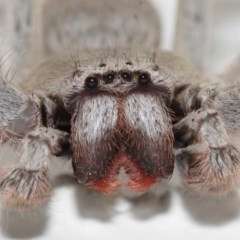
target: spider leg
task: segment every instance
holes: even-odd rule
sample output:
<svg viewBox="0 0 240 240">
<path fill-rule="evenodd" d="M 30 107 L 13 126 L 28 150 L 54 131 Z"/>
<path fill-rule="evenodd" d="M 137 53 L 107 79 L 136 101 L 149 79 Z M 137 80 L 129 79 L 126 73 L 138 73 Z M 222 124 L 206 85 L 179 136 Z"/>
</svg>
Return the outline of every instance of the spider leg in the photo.
<svg viewBox="0 0 240 240">
<path fill-rule="evenodd" d="M 4 173 L 0 180 L 1 201 L 7 206 L 13 208 L 33 207 L 41 205 L 49 198 L 50 192 L 50 186 L 48 174 L 49 163 L 52 154 L 56 154 L 61 151 L 62 144 L 68 141 L 66 133 L 50 128 L 40 127 L 35 130 L 27 134 L 23 142 L 23 151 L 18 165 Z"/>
<path fill-rule="evenodd" d="M 232 133 L 237 131 L 240 130 L 240 89 L 238 84 L 234 84 L 230 89 L 224 90 L 218 93 L 211 102 L 211 106 L 218 111 L 225 124 L 228 131 L 232 132 Z"/>
<path fill-rule="evenodd" d="M 240 116 L 239 112 L 240 95 L 238 90 L 221 92 L 211 89 L 205 89 L 198 92 L 198 98 L 201 108 L 191 112 L 187 115 L 174 126 L 174 130 L 176 142 L 175 156 L 185 185 L 191 189 L 201 194 L 225 194 L 235 190 L 239 183 L 240 177 L 240 156 L 239 145 L 234 138 L 234 130 L 239 129 L 240 125 L 238 120 Z"/>
<path fill-rule="evenodd" d="M 8 82 L 1 77 L 0 82 L 1 93 L 0 94 L 0 130 L 2 143 L 9 142 L 16 142 L 20 143 L 21 155 L 17 164 L 11 168 L 1 168 L 0 183 L 0 197 L 2 202 L 9 208 L 15 208 L 34 207 L 43 204 L 48 198 L 50 194 L 50 186 L 48 174 L 49 163 L 52 155 L 58 155 L 69 142 L 67 133 L 50 127 L 44 127 L 42 124 L 41 108 L 44 102 L 40 97 L 27 95 L 22 93 Z"/>
</svg>

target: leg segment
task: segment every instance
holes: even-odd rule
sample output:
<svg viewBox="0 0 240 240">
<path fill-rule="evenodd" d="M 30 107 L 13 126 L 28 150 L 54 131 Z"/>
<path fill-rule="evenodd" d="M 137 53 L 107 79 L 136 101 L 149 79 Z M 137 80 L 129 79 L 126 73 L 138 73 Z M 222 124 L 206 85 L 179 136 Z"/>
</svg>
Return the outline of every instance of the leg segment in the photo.
<svg viewBox="0 0 240 240">
<path fill-rule="evenodd" d="M 10 208 L 15 208 L 34 207 L 42 204 L 49 198 L 50 186 L 48 178 L 48 168 L 51 155 L 57 155 L 63 151 L 61 150 L 69 144 L 69 138 L 67 133 L 52 128 L 54 126 L 54 109 L 55 105 L 48 101 L 46 97 L 33 95 L 28 95 L 21 92 L 10 83 L 0 76 L 0 143 L 13 142 L 17 142 L 22 149 L 20 160 L 17 165 L 11 169 L 4 171 L 0 168 L 2 174 L 0 174 L 0 196 L 3 203 Z"/>
<path fill-rule="evenodd" d="M 1 200 L 7 207 L 14 208 L 36 207 L 46 202 L 50 194 L 50 187 L 48 173 L 49 161 L 52 154 L 57 154 L 61 149 L 62 144 L 64 144 L 68 141 L 66 133 L 50 128 L 41 127 L 31 132 L 25 137 L 23 147 L 23 152 L 18 165 L 12 169 L 9 170 L 3 174 L 0 179 L 0 186 Z"/>
<path fill-rule="evenodd" d="M 239 183 L 240 177 L 240 153 L 238 149 L 238 146 L 233 143 L 231 138 L 227 133 L 224 122 L 216 110 L 203 108 L 190 113 L 174 126 L 174 130 L 176 141 L 176 148 L 175 153 L 176 159 L 180 167 L 180 171 L 182 175 L 184 184 L 191 189 L 201 194 L 224 194 L 233 191 Z"/>
</svg>

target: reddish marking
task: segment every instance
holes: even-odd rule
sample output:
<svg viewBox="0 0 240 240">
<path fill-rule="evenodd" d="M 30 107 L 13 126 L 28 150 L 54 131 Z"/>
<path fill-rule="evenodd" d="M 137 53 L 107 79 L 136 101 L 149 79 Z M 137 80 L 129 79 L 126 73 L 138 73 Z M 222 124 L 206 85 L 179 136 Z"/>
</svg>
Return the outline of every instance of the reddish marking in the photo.
<svg viewBox="0 0 240 240">
<path fill-rule="evenodd" d="M 134 191 L 139 192 L 143 192 L 148 190 L 151 186 L 160 181 L 150 176 L 147 176 L 144 172 L 135 161 L 131 159 L 128 155 L 121 151 L 113 161 L 112 163 L 107 170 L 106 173 L 103 178 L 100 179 L 93 183 L 89 188 L 93 189 L 98 190 L 105 193 L 111 193 L 115 191 L 121 187 L 125 187 L 129 188 Z M 124 167 L 125 171 L 128 175 L 129 179 L 128 182 L 124 183 L 120 182 L 117 178 L 118 175 L 121 168 L 122 167 Z"/>
</svg>

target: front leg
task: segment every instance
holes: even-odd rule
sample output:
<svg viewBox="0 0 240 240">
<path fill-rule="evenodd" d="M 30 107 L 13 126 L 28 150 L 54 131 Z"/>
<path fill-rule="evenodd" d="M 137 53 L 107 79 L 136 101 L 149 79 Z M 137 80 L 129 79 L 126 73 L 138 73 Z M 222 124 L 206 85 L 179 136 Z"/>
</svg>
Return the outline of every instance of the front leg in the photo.
<svg viewBox="0 0 240 240">
<path fill-rule="evenodd" d="M 51 155 L 56 155 L 61 151 L 62 145 L 69 141 L 66 133 L 50 128 L 40 127 L 35 130 L 27 134 L 23 141 L 23 151 L 19 162 L 16 167 L 5 172 L 0 179 L 0 185 L 1 199 L 4 205 L 10 208 L 16 208 L 20 209 L 28 207 L 36 207 L 41 205 L 47 201 L 50 195 L 50 187 L 48 171 Z"/>
<path fill-rule="evenodd" d="M 185 185 L 189 188 L 201 194 L 225 194 L 231 192 L 238 186 L 240 178 L 240 153 L 237 145 L 233 142 L 231 137 L 226 130 L 225 124 L 217 111 L 209 108 L 202 108 L 190 113 L 174 126 L 174 130 L 176 141 L 176 145 L 175 156 Z"/>
<path fill-rule="evenodd" d="M 68 148 L 69 144 L 69 138 L 67 133 L 54 129 L 55 125 L 54 112 L 57 105 L 45 96 L 40 96 L 32 94 L 26 94 L 20 91 L 8 81 L 0 75 L 0 144 L 9 143 L 17 143 L 21 150 L 21 156 L 16 166 L 10 169 L 3 169 L 0 165 L 0 197 L 2 202 L 10 208 L 15 208 L 34 207 L 42 204 L 49 198 L 50 186 L 48 176 L 48 169 L 51 156 L 60 154 L 64 150 Z"/>
</svg>

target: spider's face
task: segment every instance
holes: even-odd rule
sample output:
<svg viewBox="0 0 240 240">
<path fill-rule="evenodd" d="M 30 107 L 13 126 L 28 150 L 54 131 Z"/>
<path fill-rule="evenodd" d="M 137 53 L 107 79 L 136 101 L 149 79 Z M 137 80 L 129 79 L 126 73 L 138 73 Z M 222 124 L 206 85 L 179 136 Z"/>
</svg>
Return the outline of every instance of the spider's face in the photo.
<svg viewBox="0 0 240 240">
<path fill-rule="evenodd" d="M 171 99 L 171 87 L 172 83 L 166 80 L 166 73 L 148 58 L 144 55 L 143 55 L 135 59 L 128 60 L 122 57 L 119 59 L 115 56 L 106 58 L 104 62 L 96 60 L 94 57 L 87 60 L 83 61 L 83 64 L 78 67 L 76 71 L 73 72 L 73 76 L 71 82 L 72 91 L 71 97 L 73 97 L 73 102 L 75 99 L 72 95 L 79 96 L 96 93 L 102 92 L 109 93 L 121 94 L 125 94 L 132 90 L 137 89 L 147 89 L 151 88 L 156 90 L 156 87 L 161 89 L 161 94 L 164 99 L 168 101 Z"/>
<path fill-rule="evenodd" d="M 158 67 L 150 61 L 141 61 L 141 65 L 135 61 L 118 62 L 117 60 L 99 64 L 90 70 L 85 68 L 80 69 L 74 73 L 74 93 L 70 95 L 68 103 L 74 113 L 71 122 L 71 135 L 73 147 L 73 166 L 76 178 L 80 183 L 85 184 L 92 188 L 105 192 L 110 192 L 122 187 L 127 187 L 136 191 L 145 191 L 153 184 L 171 176 L 173 169 L 172 148 L 173 150 L 173 138 L 171 118 L 168 105 L 172 97 L 171 89 L 167 85 Z"/>
</svg>

